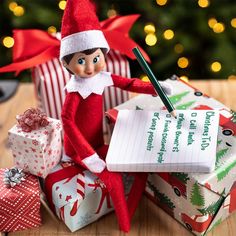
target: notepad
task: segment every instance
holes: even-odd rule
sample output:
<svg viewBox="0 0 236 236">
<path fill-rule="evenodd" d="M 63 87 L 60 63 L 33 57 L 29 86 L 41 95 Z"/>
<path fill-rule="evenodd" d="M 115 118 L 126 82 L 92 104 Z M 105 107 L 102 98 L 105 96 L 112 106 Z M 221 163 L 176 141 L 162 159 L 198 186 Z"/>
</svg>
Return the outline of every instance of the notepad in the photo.
<svg viewBox="0 0 236 236">
<path fill-rule="evenodd" d="M 219 123 L 219 112 L 215 110 L 193 110 L 177 111 L 177 119 L 173 118 L 167 111 L 121 110 L 118 114 L 117 120 L 114 128 L 106 160 L 108 170 L 112 171 L 133 172 L 210 172 L 214 170 L 215 165 L 217 138 Z"/>
</svg>

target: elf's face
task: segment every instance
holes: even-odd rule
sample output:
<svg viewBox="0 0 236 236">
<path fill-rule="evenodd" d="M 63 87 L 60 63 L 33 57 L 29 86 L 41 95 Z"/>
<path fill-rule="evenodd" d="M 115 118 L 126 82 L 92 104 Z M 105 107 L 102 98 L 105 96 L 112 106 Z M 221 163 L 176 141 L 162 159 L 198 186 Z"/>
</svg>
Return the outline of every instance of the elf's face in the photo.
<svg viewBox="0 0 236 236">
<path fill-rule="evenodd" d="M 68 69 L 74 73 L 76 75 L 82 78 L 89 78 L 95 75 L 100 72 L 104 68 L 105 64 L 105 59 L 104 55 L 101 50 L 102 49 L 97 49 L 96 51 L 91 54 L 87 55 L 81 52 L 75 53 L 69 64 L 70 65 L 65 65 L 67 69 Z"/>
</svg>

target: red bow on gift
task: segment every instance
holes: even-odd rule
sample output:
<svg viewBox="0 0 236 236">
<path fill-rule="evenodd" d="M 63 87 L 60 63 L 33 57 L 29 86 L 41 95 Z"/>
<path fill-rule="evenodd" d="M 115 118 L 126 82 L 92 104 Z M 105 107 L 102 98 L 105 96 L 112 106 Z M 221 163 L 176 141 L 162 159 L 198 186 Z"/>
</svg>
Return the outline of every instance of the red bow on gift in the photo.
<svg viewBox="0 0 236 236">
<path fill-rule="evenodd" d="M 53 58 L 59 58 L 60 41 L 55 37 L 44 31 L 40 30 L 30 29 L 32 30 L 17 30 L 13 30 L 13 35 L 15 43 L 13 49 L 13 63 L 4 67 L 0 68 L 0 72 L 5 72 L 16 71 L 16 75 L 20 73 L 20 71 L 30 68 L 43 63 Z M 140 15 L 134 14 L 136 15 L 121 16 L 117 16 L 100 22 L 102 30 L 108 42 L 111 49 L 117 50 L 121 53 L 132 59 L 136 59 L 132 52 L 132 48 L 137 47 L 137 43 L 130 38 L 128 34 L 130 29 L 134 23 Z M 150 59 L 146 53 L 139 47 L 147 61 L 150 62 Z"/>
</svg>

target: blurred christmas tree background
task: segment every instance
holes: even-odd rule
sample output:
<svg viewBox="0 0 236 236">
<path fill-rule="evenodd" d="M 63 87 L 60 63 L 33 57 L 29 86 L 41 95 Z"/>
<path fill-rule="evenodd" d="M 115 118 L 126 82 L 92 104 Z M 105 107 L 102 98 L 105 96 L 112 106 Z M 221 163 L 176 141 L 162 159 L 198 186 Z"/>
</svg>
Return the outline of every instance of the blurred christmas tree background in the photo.
<svg viewBox="0 0 236 236">
<path fill-rule="evenodd" d="M 152 62 L 151 67 L 160 80 L 174 74 L 192 79 L 212 79 L 216 78 L 225 79 L 236 79 L 236 4 L 235 0 L 145 0 L 95 0 L 97 7 L 97 13 L 100 20 L 117 15 L 124 15 L 137 13 L 142 15 L 135 24 L 130 33 L 131 37 L 144 48 L 151 58 Z M 0 66 L 9 64 L 12 60 L 12 47 L 14 43 L 12 37 L 12 29 L 18 28 L 23 29 L 40 29 L 51 32 L 56 32 L 60 30 L 61 19 L 66 3 L 64 0 L 19 0 L 15 1 L 11 0 L 1 0 L 0 5 Z M 131 62 L 132 75 L 142 77 L 142 71 L 136 61 Z M 22 80 L 30 80 L 29 72 L 23 72 L 17 77 Z M 6 79 L 14 77 L 12 73 L 1 74 L 1 79 Z"/>
</svg>

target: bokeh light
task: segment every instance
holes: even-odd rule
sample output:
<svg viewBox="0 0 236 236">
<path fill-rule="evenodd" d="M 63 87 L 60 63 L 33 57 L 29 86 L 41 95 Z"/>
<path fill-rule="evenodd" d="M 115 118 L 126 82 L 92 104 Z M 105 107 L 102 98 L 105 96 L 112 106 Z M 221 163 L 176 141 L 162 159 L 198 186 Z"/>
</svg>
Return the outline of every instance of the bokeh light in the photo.
<svg viewBox="0 0 236 236">
<path fill-rule="evenodd" d="M 57 30 L 55 26 L 52 26 L 48 27 L 48 31 L 47 29 L 48 33 L 53 34 L 57 32 Z"/>
<path fill-rule="evenodd" d="M 184 48 L 182 44 L 179 43 L 174 46 L 174 51 L 179 54 L 183 52 L 184 50 Z"/>
<path fill-rule="evenodd" d="M 216 33 L 222 33 L 225 29 L 225 27 L 223 23 L 216 23 L 213 27 L 213 31 Z"/>
<path fill-rule="evenodd" d="M 211 18 L 208 20 L 208 24 L 210 28 L 213 28 L 216 23 L 217 25 L 217 20 L 215 18 Z"/>
<path fill-rule="evenodd" d="M 140 77 L 142 81 L 147 82 L 149 82 L 150 81 L 147 75 L 141 75 Z"/>
<path fill-rule="evenodd" d="M 174 33 L 173 30 L 169 29 L 167 30 L 165 30 L 163 35 L 165 39 L 170 40 L 174 37 Z"/>
<path fill-rule="evenodd" d="M 24 15 L 25 11 L 23 7 L 21 6 L 16 6 L 13 11 L 14 15 L 19 17 Z"/>
<path fill-rule="evenodd" d="M 231 26 L 235 28 L 236 28 L 236 18 L 233 18 L 231 21 Z"/>
<path fill-rule="evenodd" d="M 58 5 L 61 10 L 65 10 L 66 6 L 66 2 L 67 1 L 63 0 L 59 2 Z"/>
<path fill-rule="evenodd" d="M 198 4 L 201 8 L 205 8 L 209 6 L 210 4 L 209 0 L 198 0 Z"/>
<path fill-rule="evenodd" d="M 228 75 L 228 80 L 231 81 L 236 81 L 236 75 L 230 75 L 229 77 Z"/>
<path fill-rule="evenodd" d="M 8 6 L 11 11 L 13 12 L 14 10 L 18 5 L 16 2 L 10 2 Z"/>
<path fill-rule="evenodd" d="M 183 75 L 179 77 L 181 78 L 179 79 L 181 79 L 186 82 L 189 82 L 189 78 L 187 76 Z"/>
<path fill-rule="evenodd" d="M 11 37 L 9 36 L 7 36 L 3 38 L 2 43 L 5 47 L 9 48 L 13 47 L 14 43 L 14 39 Z"/>
<path fill-rule="evenodd" d="M 155 33 L 156 30 L 154 25 L 151 23 L 149 23 L 145 25 L 144 28 L 145 33 L 148 33 L 146 34 L 151 33 Z"/>
<path fill-rule="evenodd" d="M 107 16 L 110 18 L 116 16 L 117 15 L 117 11 L 114 9 L 109 9 L 107 12 Z"/>
<path fill-rule="evenodd" d="M 159 6 L 163 6 L 167 4 L 167 0 L 156 0 L 156 2 Z"/>
<path fill-rule="evenodd" d="M 151 33 L 147 34 L 147 35 L 145 39 L 146 44 L 149 46 L 154 46 L 156 44 L 157 40 L 157 38 L 155 34 Z"/>
<path fill-rule="evenodd" d="M 219 72 L 221 70 L 221 66 L 222 67 L 220 62 L 216 61 L 212 63 L 211 66 L 211 70 L 214 72 Z"/>
<path fill-rule="evenodd" d="M 177 63 L 180 68 L 184 68 L 188 67 L 189 63 L 189 61 L 186 57 L 182 57 L 178 59 Z"/>
</svg>

